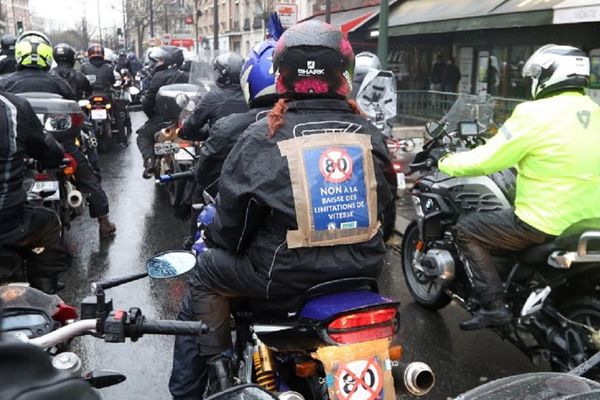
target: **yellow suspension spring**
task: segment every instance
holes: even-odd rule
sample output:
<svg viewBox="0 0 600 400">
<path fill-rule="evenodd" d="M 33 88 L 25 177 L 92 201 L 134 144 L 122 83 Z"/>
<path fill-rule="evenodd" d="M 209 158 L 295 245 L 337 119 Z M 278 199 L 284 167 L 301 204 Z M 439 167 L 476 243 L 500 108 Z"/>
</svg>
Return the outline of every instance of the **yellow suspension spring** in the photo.
<svg viewBox="0 0 600 400">
<path fill-rule="evenodd" d="M 261 357 L 261 353 L 259 351 L 255 351 L 253 355 L 253 361 L 256 373 L 256 378 L 258 385 L 269 391 L 276 391 L 275 373 L 272 369 L 266 370 L 264 367 L 263 361 Z"/>
</svg>

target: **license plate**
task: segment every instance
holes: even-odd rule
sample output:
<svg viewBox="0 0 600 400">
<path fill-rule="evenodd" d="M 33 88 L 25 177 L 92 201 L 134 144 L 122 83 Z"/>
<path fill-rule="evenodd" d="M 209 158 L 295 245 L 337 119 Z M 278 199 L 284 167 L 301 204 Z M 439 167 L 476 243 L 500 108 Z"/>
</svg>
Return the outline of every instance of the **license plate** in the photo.
<svg viewBox="0 0 600 400">
<path fill-rule="evenodd" d="M 169 141 L 167 142 L 159 143 L 155 143 L 154 147 L 154 151 L 156 155 L 162 155 L 177 154 L 180 150 L 179 146 L 175 143 Z"/>
<path fill-rule="evenodd" d="M 48 193 L 53 193 L 49 196 L 44 197 L 44 200 L 56 201 L 60 200 L 59 181 L 36 181 L 31 187 L 29 191 L 38 195 L 43 192 Z"/>
<path fill-rule="evenodd" d="M 107 110 L 103 109 L 92 109 L 91 112 L 91 118 L 94 120 L 103 120 L 107 119 Z"/>
<path fill-rule="evenodd" d="M 403 190 L 406 188 L 406 184 L 405 177 L 404 173 L 397 173 L 397 180 L 398 190 Z"/>
<path fill-rule="evenodd" d="M 179 151 L 175 154 L 175 160 L 180 161 L 192 161 L 194 160 L 193 155 L 195 155 L 195 149 L 192 147 L 188 147 L 184 149 L 180 147 Z"/>
</svg>

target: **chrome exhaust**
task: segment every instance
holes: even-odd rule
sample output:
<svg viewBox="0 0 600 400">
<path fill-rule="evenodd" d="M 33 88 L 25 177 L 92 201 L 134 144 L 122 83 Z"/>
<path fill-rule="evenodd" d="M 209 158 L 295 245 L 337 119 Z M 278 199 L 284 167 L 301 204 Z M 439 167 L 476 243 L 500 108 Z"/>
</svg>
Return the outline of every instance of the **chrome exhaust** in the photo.
<svg viewBox="0 0 600 400">
<path fill-rule="evenodd" d="M 82 206 L 83 201 L 83 197 L 80 191 L 75 189 L 73 185 L 69 182 L 67 182 L 67 203 L 71 208 L 76 209 Z"/>
<path fill-rule="evenodd" d="M 409 392 L 416 396 L 422 396 L 428 393 L 433 387 L 435 383 L 435 378 L 434 374 L 429 366 L 422 362 L 414 362 L 407 365 L 404 371 L 403 376 L 404 385 Z"/>
</svg>

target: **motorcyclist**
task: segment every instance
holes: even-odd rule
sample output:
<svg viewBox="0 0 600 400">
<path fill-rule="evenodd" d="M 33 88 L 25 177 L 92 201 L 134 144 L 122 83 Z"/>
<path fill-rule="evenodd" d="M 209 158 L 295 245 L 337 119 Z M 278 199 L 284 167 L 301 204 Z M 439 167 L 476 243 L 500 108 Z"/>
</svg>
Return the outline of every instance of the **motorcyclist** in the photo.
<svg viewBox="0 0 600 400">
<path fill-rule="evenodd" d="M 202 99 L 196 107 L 193 113 L 185 122 L 179 134 L 182 139 L 200 141 L 205 140 L 208 136 L 208 131 L 217 120 L 231 114 L 244 112 L 248 111 L 248 106 L 245 100 L 240 84 L 240 74 L 244 61 L 238 54 L 232 53 L 218 55 L 213 62 L 213 68 L 217 72 L 216 87 L 212 88 Z"/>
<path fill-rule="evenodd" d="M 32 31 L 28 31 L 20 35 L 15 45 L 15 54 L 17 65 L 17 71 L 13 73 L 0 77 L 0 90 L 13 93 L 34 92 L 41 92 L 56 93 L 69 100 L 76 100 L 75 94 L 67 82 L 59 76 L 48 74 L 53 58 L 51 41 L 43 33 Z"/>
<path fill-rule="evenodd" d="M 85 63 L 81 66 L 80 70 L 90 81 L 92 85 L 93 93 L 104 96 L 110 101 L 112 106 L 110 112 L 114 122 L 120 117 L 119 102 L 113 101 L 112 88 L 116 81 L 115 74 L 111 59 L 114 53 L 98 44 L 92 44 L 87 51 L 89 61 Z M 125 134 L 124 124 L 116 123 L 119 128 L 117 134 L 117 141 L 123 147 L 127 147 L 127 138 Z"/>
<path fill-rule="evenodd" d="M 485 144 L 470 151 L 453 154 L 439 160 L 439 170 L 453 176 L 476 176 L 490 174 L 516 165 L 518 171 L 515 209 L 500 211 L 467 214 L 455 227 L 455 240 L 467 263 L 464 267 L 470 272 L 474 299 L 482 305 L 474 316 L 460 325 L 465 331 L 503 325 L 510 321 L 511 314 L 504 304 L 502 284 L 491 253 L 519 252 L 533 245 L 542 243 L 555 236 L 577 221 L 600 216 L 600 116 L 600 107 L 584 93 L 590 78 L 589 58 L 581 50 L 568 46 L 546 45 L 536 51 L 524 65 L 523 76 L 532 78 L 531 92 L 534 100 L 520 104 L 494 137 Z"/>
<path fill-rule="evenodd" d="M 77 99 L 81 99 L 89 97 L 92 93 L 92 87 L 88 79 L 81 72 L 74 70 L 75 60 L 75 49 L 67 43 L 60 43 L 53 47 L 53 57 L 57 64 L 57 66 L 50 71 L 51 73 L 59 76 L 65 80 L 71 87 L 76 96 Z"/>
<path fill-rule="evenodd" d="M 134 76 L 142 69 L 142 65 L 133 52 L 128 52 L 127 57 L 130 67 L 130 73 Z"/>
<path fill-rule="evenodd" d="M 116 69 L 119 73 L 122 69 L 127 69 L 129 72 L 130 68 L 130 64 L 129 61 L 127 57 L 127 53 L 124 51 L 120 51 L 118 57 L 118 59 L 116 65 Z"/>
<path fill-rule="evenodd" d="M 1 55 L 6 56 L 0 60 L 0 75 L 11 73 L 16 71 L 15 49 L 16 37 L 11 34 L 4 34 L 0 39 Z"/>
<path fill-rule="evenodd" d="M 370 52 L 365 51 L 360 53 L 356 55 L 355 60 L 355 67 L 353 83 L 353 88 L 352 95 L 355 99 L 357 94 L 366 75 L 370 69 L 380 70 L 382 67 L 381 61 L 379 59 L 376 55 Z"/>
<path fill-rule="evenodd" d="M 208 357 L 225 351 L 230 346 L 229 299 L 242 297 L 274 300 L 299 295 L 315 284 L 345 277 L 376 276 L 382 268 L 385 252 L 384 239 L 394 222 L 381 220 L 385 209 L 394 207 L 392 192 L 395 188 L 395 177 L 384 140 L 380 132 L 359 114 L 356 104 L 349 100 L 354 59 L 351 46 L 340 31 L 321 21 L 312 20 L 291 27 L 280 38 L 273 57 L 274 71 L 278 71 L 276 87 L 281 98 L 268 116 L 251 125 L 241 136 L 226 159 L 221 176 L 216 216 L 206 235 L 206 242 L 211 249 L 200 255 L 178 318 L 184 320 L 202 319 L 209 327 L 209 334 L 193 339 L 177 337 L 170 386 L 171 393 L 176 400 L 201 396 L 205 383 L 203 376 Z M 344 202 L 342 208 L 360 206 L 349 218 L 370 214 L 365 220 L 343 221 L 344 215 L 322 213 L 314 210 L 331 200 Z M 347 189 L 358 195 L 340 199 L 325 194 Z M 309 205 L 310 192 L 316 195 L 314 207 Z M 311 216 L 315 224 L 305 223 Z"/>
<path fill-rule="evenodd" d="M 138 129 L 137 144 L 144 162 L 143 178 L 147 179 L 152 178 L 154 171 L 154 150 L 155 136 L 164 120 L 156 108 L 156 96 L 159 90 L 162 86 L 179 83 L 187 83 L 189 79 L 189 74 L 179 70 L 183 62 L 183 54 L 181 50 L 173 46 L 165 46 L 154 49 L 149 55 L 150 59 L 155 63 L 153 75 L 143 96 L 142 105 L 142 109 L 149 118 L 143 126 Z"/>
<path fill-rule="evenodd" d="M 27 32 L 19 37 L 16 46 L 16 57 L 18 65 L 18 71 L 0 79 L 0 90 L 5 90 L 12 93 L 37 92 L 45 92 L 58 94 L 67 99 L 76 100 L 76 96 L 67 82 L 57 74 L 52 74 L 48 72 L 53 59 L 53 50 L 49 39 L 40 32 Z M 108 218 L 109 208 L 108 199 L 100 184 L 100 178 L 76 145 L 72 138 L 61 143 L 66 151 L 72 155 L 77 162 L 75 186 L 88 196 L 90 216 L 98 219 L 100 237 L 105 238 L 115 234 L 116 226 Z"/>
<path fill-rule="evenodd" d="M 47 293 L 53 293 L 57 290 L 58 274 L 68 268 L 69 258 L 61 238 L 61 226 L 56 214 L 50 210 L 42 207 L 36 208 L 26 205 L 26 194 L 23 188 L 23 181 L 27 167 L 24 160 L 26 154 L 34 158 L 47 167 L 58 167 L 63 159 L 63 149 L 52 137 L 44 132 L 41 124 L 30 105 L 25 99 L 3 92 L 0 95 L 0 283 L 4 282 L 24 279 L 25 266 L 27 279 L 32 286 Z"/>
<path fill-rule="evenodd" d="M 247 129 L 249 125 L 265 117 L 278 99 L 275 87 L 275 79 L 272 68 L 272 58 L 276 43 L 274 40 L 268 40 L 253 48 L 241 70 L 241 87 L 250 111 L 243 113 L 233 114 L 220 119 L 214 123 L 205 142 L 200 150 L 195 169 L 195 175 L 201 191 L 206 190 L 215 197 L 218 189 L 218 182 L 223 164 L 227 156 L 241 134 Z"/>
</svg>

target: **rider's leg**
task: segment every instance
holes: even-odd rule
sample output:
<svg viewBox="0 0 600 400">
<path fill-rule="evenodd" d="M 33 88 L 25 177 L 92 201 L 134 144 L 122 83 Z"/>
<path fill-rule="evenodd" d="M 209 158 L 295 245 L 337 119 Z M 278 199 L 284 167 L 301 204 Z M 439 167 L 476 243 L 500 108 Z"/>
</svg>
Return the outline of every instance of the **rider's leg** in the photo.
<svg viewBox="0 0 600 400">
<path fill-rule="evenodd" d="M 504 305 L 503 296 L 504 288 L 491 254 L 493 252 L 510 251 L 514 252 L 521 251 L 533 245 L 541 243 L 547 240 L 548 236 L 520 221 L 511 209 L 497 212 L 471 213 L 459 221 L 455 228 L 454 236 L 459 249 L 466 260 L 465 267 L 473 285 L 473 294 L 476 300 L 480 302 L 481 308 L 472 318 L 462 323 L 461 328 L 468 330 L 476 329 L 505 324 L 510 321 L 510 314 Z"/>
<path fill-rule="evenodd" d="M 237 297 L 266 298 L 267 280 L 257 275 L 247 257 L 234 255 L 219 249 L 212 249 L 202 254 L 190 280 L 190 285 L 177 319 L 188 320 L 200 320 L 207 324 L 210 332 L 195 339 L 193 343 L 189 339 L 178 337 L 175 344 L 173 367 L 169 388 L 175 399 L 199 398 L 204 390 L 206 371 L 206 362 L 211 357 L 231 348 L 230 313 L 230 299 Z"/>
</svg>

